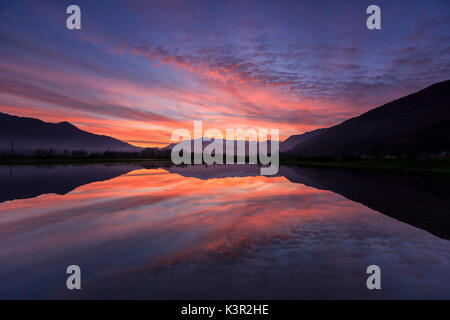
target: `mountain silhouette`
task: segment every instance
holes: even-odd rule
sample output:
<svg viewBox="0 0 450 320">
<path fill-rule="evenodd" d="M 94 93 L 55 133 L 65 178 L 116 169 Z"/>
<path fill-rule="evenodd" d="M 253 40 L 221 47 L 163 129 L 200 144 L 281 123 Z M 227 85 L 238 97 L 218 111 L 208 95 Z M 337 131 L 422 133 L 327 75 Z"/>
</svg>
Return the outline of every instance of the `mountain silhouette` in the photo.
<svg viewBox="0 0 450 320">
<path fill-rule="evenodd" d="M 420 91 L 371 110 L 359 116 L 345 121 L 335 126 L 325 129 L 307 141 L 299 143 L 291 152 L 296 155 L 302 157 L 383 157 L 392 156 L 399 157 L 422 158 L 436 157 L 443 158 L 450 156 L 450 80 L 437 83 Z"/>
<path fill-rule="evenodd" d="M 40 149 L 51 149 L 57 152 L 61 152 L 65 150 L 85 150 L 89 152 L 120 151 L 139 151 L 142 149 L 108 136 L 93 134 L 79 129 L 68 122 L 52 123 L 45 122 L 38 119 L 14 116 L 3 113 L 0 113 L 0 152 L 5 152 L 9 154 L 13 148 L 15 154 L 29 154 Z"/>
<path fill-rule="evenodd" d="M 302 134 L 297 135 L 293 135 L 289 137 L 285 140 L 281 142 L 280 143 L 280 152 L 286 152 L 293 149 L 295 147 L 300 143 L 303 143 L 311 139 L 326 130 L 326 128 L 320 128 L 322 129 L 317 129 L 312 131 L 306 132 Z"/>
</svg>

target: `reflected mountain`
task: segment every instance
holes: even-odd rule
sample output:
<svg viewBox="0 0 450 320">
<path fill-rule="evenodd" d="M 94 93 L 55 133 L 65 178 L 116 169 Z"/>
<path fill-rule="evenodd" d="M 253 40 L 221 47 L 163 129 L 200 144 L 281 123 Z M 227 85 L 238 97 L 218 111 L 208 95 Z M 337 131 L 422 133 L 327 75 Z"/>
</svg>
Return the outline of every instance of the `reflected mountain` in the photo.
<svg viewBox="0 0 450 320">
<path fill-rule="evenodd" d="M 35 166 L 22 165 L 20 166 L 0 166 L 0 203 L 6 201 L 20 199 L 24 199 L 36 197 L 42 194 L 54 193 L 59 195 L 63 195 L 68 193 L 80 186 L 94 182 L 108 180 L 139 168 L 137 165 L 101 165 L 96 164 L 92 165 L 57 165 Z"/>
<path fill-rule="evenodd" d="M 185 177 L 191 177 L 203 180 L 214 179 L 226 178 L 233 177 L 252 177 L 260 175 L 260 166 L 256 164 L 248 164 L 244 165 L 234 164 L 227 165 L 202 165 L 162 166 L 143 166 L 147 169 L 153 169 L 162 168 L 172 173 L 178 174 Z"/>
<path fill-rule="evenodd" d="M 381 213 L 421 229 L 425 230 L 441 238 L 450 239 L 450 180 L 447 178 L 423 176 L 408 176 L 385 173 L 357 171 L 345 169 L 332 169 L 290 166 L 281 166 L 277 176 L 283 176 L 293 183 L 299 183 L 322 190 L 328 190 L 341 195 L 348 199 L 362 204 Z M 197 166 L 183 166 L 166 168 L 169 172 L 179 174 L 186 177 L 194 177 L 202 180 L 207 179 L 231 177 L 258 176 L 261 168 L 257 165 L 233 165 L 211 166 L 199 165 Z"/>
<path fill-rule="evenodd" d="M 362 204 L 381 213 L 431 233 L 441 238 L 450 239 L 450 180 L 447 178 L 423 176 L 408 176 L 385 173 L 366 172 L 343 169 L 331 169 L 290 166 L 281 166 L 277 176 L 282 176 L 294 183 L 299 183 L 321 190 L 328 190 L 341 195 L 348 199 Z M 100 165 L 64 166 L 0 166 L 0 202 L 17 199 L 25 199 L 48 193 L 63 195 L 80 186 L 94 182 L 108 180 L 137 169 L 163 169 L 171 173 L 203 180 L 216 179 L 231 177 L 252 177 L 260 175 L 260 167 L 256 165 L 217 165 L 209 166 L 203 165 L 179 166 L 156 164 L 142 165 L 138 164 L 114 165 Z"/>
<path fill-rule="evenodd" d="M 299 167 L 280 167 L 280 173 L 292 182 L 302 184 L 323 190 L 328 190 L 341 195 L 348 199 L 362 204 L 372 209 L 391 217 L 429 232 L 441 238 L 450 239 L 450 179 L 441 177 L 409 176 L 381 173 L 335 169 L 323 169 Z"/>
</svg>

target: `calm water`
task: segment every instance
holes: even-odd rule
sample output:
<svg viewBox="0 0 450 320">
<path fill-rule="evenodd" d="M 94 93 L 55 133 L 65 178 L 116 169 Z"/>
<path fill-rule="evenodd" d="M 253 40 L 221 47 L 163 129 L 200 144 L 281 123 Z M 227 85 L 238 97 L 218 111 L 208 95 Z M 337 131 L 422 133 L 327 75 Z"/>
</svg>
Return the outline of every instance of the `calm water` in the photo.
<svg viewBox="0 0 450 320">
<path fill-rule="evenodd" d="M 189 298 L 249 298 L 260 299 L 341 298 L 450 298 L 450 248 L 449 244 L 450 184 L 447 179 L 424 177 L 407 177 L 336 170 L 324 170 L 282 166 L 277 177 L 258 176 L 259 168 L 252 166 L 195 166 L 187 167 L 120 165 L 107 165 L 42 167 L 28 166 L 0 167 L 0 298 L 152 298 L 156 299 Z M 80 265 L 82 272 L 82 291 L 66 290 L 66 267 L 72 264 Z M 380 265 L 382 290 L 370 291 L 366 288 L 366 267 L 372 264 Z"/>
</svg>

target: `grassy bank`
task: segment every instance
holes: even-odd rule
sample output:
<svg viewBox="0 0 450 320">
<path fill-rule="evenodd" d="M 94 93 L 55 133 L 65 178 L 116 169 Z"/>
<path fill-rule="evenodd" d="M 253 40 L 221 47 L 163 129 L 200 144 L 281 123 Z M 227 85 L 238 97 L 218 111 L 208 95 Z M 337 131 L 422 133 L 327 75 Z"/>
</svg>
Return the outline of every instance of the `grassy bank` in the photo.
<svg viewBox="0 0 450 320">
<path fill-rule="evenodd" d="M 317 160 L 309 159 L 293 160 L 281 159 L 281 164 L 313 167 L 336 168 L 345 168 L 359 170 L 384 171 L 388 171 L 402 173 L 435 174 L 450 175 L 450 161 L 423 160 L 392 160 L 388 159 L 378 160 L 373 159 L 363 160 Z"/>
<path fill-rule="evenodd" d="M 24 157 L 19 158 L 0 158 L 0 164 L 7 165 L 19 165 L 60 164 L 99 164 L 106 163 L 104 164 L 113 163 L 147 163 L 156 164 L 160 163 L 162 164 L 171 163 L 171 159 L 115 159 L 93 158 L 44 158 Z"/>
<path fill-rule="evenodd" d="M 286 165 L 295 165 L 311 167 L 336 168 L 344 168 L 357 170 L 388 171 L 401 173 L 426 174 L 438 174 L 450 176 L 450 162 L 446 161 L 424 160 L 420 161 L 400 160 L 376 160 L 372 159 L 368 160 L 333 160 L 305 159 L 299 160 L 285 159 L 281 159 L 280 163 Z M 118 164 L 123 163 L 156 164 L 172 164 L 171 159 L 134 159 L 82 158 L 40 158 L 30 157 L 6 158 L 0 158 L 0 165 L 34 165 L 57 164 Z"/>
</svg>

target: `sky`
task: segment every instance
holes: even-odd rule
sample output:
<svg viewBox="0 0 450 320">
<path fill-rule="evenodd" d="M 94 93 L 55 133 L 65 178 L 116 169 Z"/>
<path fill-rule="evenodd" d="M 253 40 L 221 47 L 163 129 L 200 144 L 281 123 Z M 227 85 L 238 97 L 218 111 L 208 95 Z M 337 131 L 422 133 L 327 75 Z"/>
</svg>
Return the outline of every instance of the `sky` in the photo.
<svg viewBox="0 0 450 320">
<path fill-rule="evenodd" d="M 204 128 L 231 129 L 279 129 L 281 138 L 332 125 L 440 81 L 450 79 L 450 0 L 412 1 L 246 1 L 173 1 L 169 0 L 159 1 L 10 1 L 0 0 L 0 112 L 37 118 L 51 122 L 69 121 L 81 129 L 94 133 L 108 135 L 139 146 L 162 147 L 171 142 L 172 131 L 178 128 L 193 130 L 193 121 L 202 120 Z M 69 30 L 66 26 L 66 7 L 76 3 L 81 9 L 81 30 Z M 381 30 L 369 30 L 366 26 L 366 7 L 376 3 L 381 9 Z"/>
</svg>

